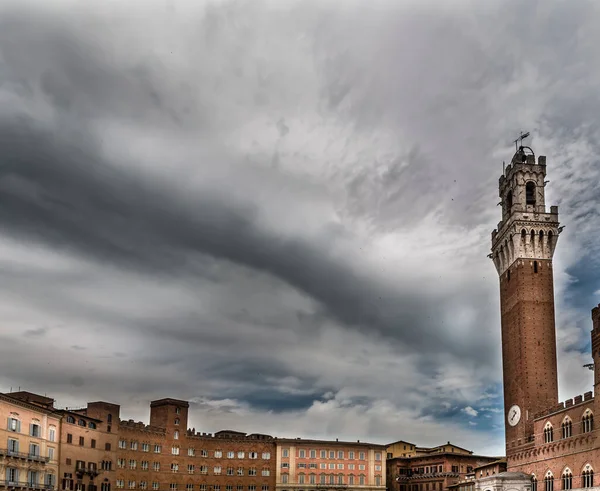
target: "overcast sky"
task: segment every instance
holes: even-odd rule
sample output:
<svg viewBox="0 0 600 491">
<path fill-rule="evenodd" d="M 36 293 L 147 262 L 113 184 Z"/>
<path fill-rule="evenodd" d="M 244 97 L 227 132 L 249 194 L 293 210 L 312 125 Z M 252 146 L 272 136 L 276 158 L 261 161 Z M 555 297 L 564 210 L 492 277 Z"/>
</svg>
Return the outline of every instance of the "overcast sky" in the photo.
<svg viewBox="0 0 600 491">
<path fill-rule="evenodd" d="M 600 168 L 599 163 L 600 3 L 596 1 L 450 1 L 350 0 L 154 1 L 18 1 L 0 5 L 0 391 L 23 389 L 52 395 L 60 406 L 81 405 L 92 399 L 122 404 L 122 418 L 148 421 L 150 399 L 173 397 L 192 401 L 189 426 L 207 432 L 229 429 L 288 437 L 348 438 L 384 443 L 402 438 L 423 446 L 451 442 L 484 454 L 504 454 L 498 278 L 489 254 L 491 232 L 501 217 L 497 187 L 503 160 L 510 160 L 519 131 L 532 131 L 528 143 L 548 160 L 547 206 L 558 204 L 564 229 L 555 258 L 560 398 L 565 399 L 592 389 L 589 352 L 590 310 L 600 302 Z"/>
</svg>

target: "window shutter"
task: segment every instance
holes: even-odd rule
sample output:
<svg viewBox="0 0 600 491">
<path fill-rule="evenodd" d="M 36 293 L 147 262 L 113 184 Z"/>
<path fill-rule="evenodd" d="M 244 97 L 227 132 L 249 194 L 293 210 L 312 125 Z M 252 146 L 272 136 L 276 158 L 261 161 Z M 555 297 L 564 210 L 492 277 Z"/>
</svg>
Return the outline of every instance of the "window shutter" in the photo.
<svg viewBox="0 0 600 491">
<path fill-rule="evenodd" d="M 20 432 L 21 430 L 21 423 L 18 419 L 17 421 L 17 432 Z"/>
<path fill-rule="evenodd" d="M 15 452 L 17 452 L 18 454 L 19 450 L 19 440 L 15 440 Z"/>
<path fill-rule="evenodd" d="M 8 419 L 7 417 L 7 430 L 10 431 L 11 431 L 11 419 L 13 419 L 9 417 Z"/>
<path fill-rule="evenodd" d="M 16 469 L 15 472 L 15 482 L 18 482 L 19 480 L 19 469 Z"/>
</svg>

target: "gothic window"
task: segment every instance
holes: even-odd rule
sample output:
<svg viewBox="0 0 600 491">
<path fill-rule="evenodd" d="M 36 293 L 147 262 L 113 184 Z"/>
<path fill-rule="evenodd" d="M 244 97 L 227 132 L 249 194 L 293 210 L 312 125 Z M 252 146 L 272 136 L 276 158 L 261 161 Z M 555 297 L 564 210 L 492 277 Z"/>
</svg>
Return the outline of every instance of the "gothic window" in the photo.
<svg viewBox="0 0 600 491">
<path fill-rule="evenodd" d="M 544 443 L 549 443 L 553 441 L 553 430 L 552 425 L 548 422 L 545 427 L 544 430 Z"/>
<path fill-rule="evenodd" d="M 589 464 L 587 464 L 584 469 L 582 473 L 582 487 L 585 488 L 589 488 L 594 486 L 593 480 L 594 474 L 593 470 Z"/>
<path fill-rule="evenodd" d="M 536 203 L 536 198 L 535 194 L 536 192 L 536 187 L 534 182 L 533 181 L 529 181 L 526 185 L 526 204 L 529 205 L 535 205 Z"/>
<path fill-rule="evenodd" d="M 587 433 L 592 431 L 593 429 L 593 414 L 588 408 L 584 414 L 582 418 L 582 433 Z"/>
<path fill-rule="evenodd" d="M 554 485 L 553 487 L 554 479 L 552 473 L 548 471 L 545 478 L 544 479 L 544 485 L 545 483 L 544 491 L 553 491 Z"/>
<path fill-rule="evenodd" d="M 561 426 L 562 430 L 562 438 L 568 438 L 572 436 L 572 422 L 567 416 L 563 422 Z"/>
<path fill-rule="evenodd" d="M 549 231 L 548 234 L 548 244 L 551 248 L 553 239 L 553 235 L 552 231 Z"/>
<path fill-rule="evenodd" d="M 537 491 L 537 479 L 535 475 L 533 475 L 532 480 L 532 482 L 531 491 Z"/>
<path fill-rule="evenodd" d="M 533 265 L 534 269 L 534 273 L 538 273 L 538 262 L 536 261 L 534 261 Z"/>
<path fill-rule="evenodd" d="M 571 490 L 572 488 L 572 475 L 571 471 L 567 468 L 568 469 L 565 469 L 562 475 L 562 489 L 565 490 Z"/>
<path fill-rule="evenodd" d="M 510 191 L 507 193 L 506 200 L 506 207 L 507 213 L 511 214 L 511 211 L 513 203 L 513 196 L 512 191 Z"/>
</svg>

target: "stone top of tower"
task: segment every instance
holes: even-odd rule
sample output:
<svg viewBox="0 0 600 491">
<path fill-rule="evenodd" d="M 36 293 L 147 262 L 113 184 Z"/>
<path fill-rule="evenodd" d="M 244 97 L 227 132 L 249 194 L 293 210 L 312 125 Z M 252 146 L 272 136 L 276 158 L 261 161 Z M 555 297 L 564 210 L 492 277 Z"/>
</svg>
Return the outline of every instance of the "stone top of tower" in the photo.
<svg viewBox="0 0 600 491">
<path fill-rule="evenodd" d="M 493 259 L 499 274 L 503 274 L 516 259 L 552 259 L 558 235 L 560 231 L 558 219 L 558 206 L 552 206 L 547 211 L 545 201 L 546 171 L 546 156 L 536 157 L 530 146 L 520 146 L 515 152 L 510 163 L 504 170 L 499 179 L 499 192 L 502 208 L 502 217 L 497 227 L 492 233 L 492 252 L 489 257 Z"/>
<path fill-rule="evenodd" d="M 593 308 L 592 310 L 592 314 L 593 330 L 596 331 L 600 331 L 600 303 L 599 305 Z"/>
</svg>

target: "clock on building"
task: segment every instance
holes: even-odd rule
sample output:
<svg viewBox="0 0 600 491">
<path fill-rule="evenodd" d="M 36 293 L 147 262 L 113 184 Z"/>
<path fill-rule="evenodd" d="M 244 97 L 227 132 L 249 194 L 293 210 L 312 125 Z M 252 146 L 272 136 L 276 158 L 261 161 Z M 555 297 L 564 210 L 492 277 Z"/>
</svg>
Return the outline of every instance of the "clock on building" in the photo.
<svg viewBox="0 0 600 491">
<path fill-rule="evenodd" d="M 521 410 L 519 406 L 517 405 L 513 405 L 509 410 L 508 412 L 507 419 L 510 426 L 514 426 L 518 424 L 520 420 L 521 416 Z"/>
</svg>

